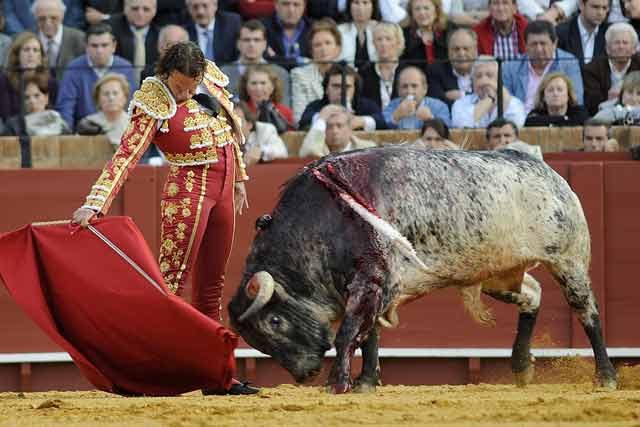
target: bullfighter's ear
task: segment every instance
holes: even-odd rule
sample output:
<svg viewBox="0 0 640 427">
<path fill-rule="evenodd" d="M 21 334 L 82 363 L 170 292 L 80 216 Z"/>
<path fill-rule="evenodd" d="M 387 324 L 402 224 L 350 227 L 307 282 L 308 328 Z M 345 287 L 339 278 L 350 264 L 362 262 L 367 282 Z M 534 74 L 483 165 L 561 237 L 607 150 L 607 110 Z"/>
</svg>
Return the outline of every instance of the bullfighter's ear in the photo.
<svg viewBox="0 0 640 427">
<path fill-rule="evenodd" d="M 267 228 L 271 225 L 273 219 L 270 214 L 265 214 L 261 216 L 256 220 L 256 230 L 263 230 Z"/>
</svg>

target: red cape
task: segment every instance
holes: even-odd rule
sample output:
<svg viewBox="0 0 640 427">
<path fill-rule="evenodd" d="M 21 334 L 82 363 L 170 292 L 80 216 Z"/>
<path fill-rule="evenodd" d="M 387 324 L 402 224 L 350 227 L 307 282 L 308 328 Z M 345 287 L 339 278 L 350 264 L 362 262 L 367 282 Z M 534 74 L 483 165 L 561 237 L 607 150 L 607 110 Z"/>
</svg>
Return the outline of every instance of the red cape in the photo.
<svg viewBox="0 0 640 427">
<path fill-rule="evenodd" d="M 109 217 L 94 223 L 95 228 L 112 241 L 165 291 L 166 296 L 88 229 L 79 229 L 68 224 L 27 226 L 8 234 L 0 235 L 0 277 L 16 302 L 53 341 L 68 352 L 87 379 L 100 390 L 123 394 L 174 395 L 202 388 L 214 389 L 229 388 L 235 367 L 234 351 L 238 337 L 218 323 L 203 315 L 167 289 L 156 261 L 140 232 L 129 217 Z"/>
</svg>

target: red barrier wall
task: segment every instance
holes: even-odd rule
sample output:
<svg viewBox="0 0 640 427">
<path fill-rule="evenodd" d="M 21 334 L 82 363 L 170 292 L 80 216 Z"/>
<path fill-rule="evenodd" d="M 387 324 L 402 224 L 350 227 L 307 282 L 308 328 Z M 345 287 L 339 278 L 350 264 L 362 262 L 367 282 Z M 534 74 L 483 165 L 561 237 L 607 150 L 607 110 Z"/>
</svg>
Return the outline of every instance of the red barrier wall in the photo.
<svg viewBox="0 0 640 427">
<path fill-rule="evenodd" d="M 561 175 L 567 179 L 580 198 L 588 220 L 592 237 L 592 281 L 601 309 L 607 343 L 611 347 L 640 347 L 640 335 L 636 331 L 637 308 L 640 303 L 640 288 L 635 283 L 635 271 L 640 253 L 640 188 L 640 164 L 629 161 L 605 161 L 589 156 L 587 161 L 580 161 L 573 152 L 567 162 L 557 155 L 549 163 Z M 465 314 L 458 295 L 452 290 L 437 291 L 421 300 L 403 308 L 400 313 L 401 323 L 397 329 L 384 331 L 381 346 L 386 347 L 449 348 L 494 347 L 510 348 L 517 325 L 516 307 L 487 300 L 496 313 L 497 327 L 489 328 L 477 325 Z M 78 207 L 98 174 L 97 170 L 0 170 L 0 233 L 9 231 L 29 222 L 65 219 Z M 280 186 L 304 165 L 299 159 L 255 165 L 249 171 L 252 179 L 248 184 L 250 203 L 249 211 L 238 218 L 234 247 L 228 268 L 224 305 L 236 290 L 254 233 L 254 221 L 259 215 L 271 211 L 277 200 Z M 159 241 L 159 201 L 166 169 L 138 167 L 111 208 L 110 214 L 131 216 L 156 252 Z M 542 305 L 534 340 L 538 347 L 588 347 L 588 343 L 579 324 L 572 315 L 558 287 L 548 273 L 539 269 L 534 273 L 543 285 Z M 0 353 L 41 352 L 60 352 L 10 300 L 4 288 L 0 288 L 0 322 L 3 326 L 0 341 Z M 474 368 L 466 359 L 443 361 L 385 361 L 387 382 L 434 383 L 446 378 L 452 383 L 466 382 Z M 0 391 L 15 389 L 22 375 L 22 385 L 38 369 L 56 385 L 68 373 L 52 373 L 50 366 L 40 365 L 31 373 L 0 365 Z M 284 371 L 273 368 L 273 361 L 259 359 L 241 363 L 240 369 L 262 383 L 291 381 Z M 420 376 L 408 376 L 403 370 L 407 363 L 424 364 Z M 70 387 L 89 386 L 75 376 Z M 33 380 L 31 386 L 39 388 L 47 385 Z M 507 370 L 503 367 L 492 366 L 492 370 Z M 463 366 L 464 372 L 453 372 Z"/>
</svg>

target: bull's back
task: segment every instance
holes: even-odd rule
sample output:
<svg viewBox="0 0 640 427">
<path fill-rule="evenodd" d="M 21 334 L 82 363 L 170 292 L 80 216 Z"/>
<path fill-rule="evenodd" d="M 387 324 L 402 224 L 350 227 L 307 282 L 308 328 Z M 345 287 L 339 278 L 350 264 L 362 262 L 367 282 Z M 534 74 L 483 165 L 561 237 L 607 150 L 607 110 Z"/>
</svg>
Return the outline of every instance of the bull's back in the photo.
<svg viewBox="0 0 640 427">
<path fill-rule="evenodd" d="M 382 217 L 393 225 L 411 241 L 425 260 L 444 263 L 453 270 L 478 266 L 501 267 L 490 263 L 503 263 L 507 266 L 526 259 L 548 260 L 565 250 L 578 235 L 585 232 L 586 225 L 579 202 L 566 182 L 544 163 L 516 151 L 494 152 L 445 151 L 418 150 L 395 147 L 360 151 L 345 157 L 347 168 L 349 163 L 370 165 L 369 171 L 356 166 L 355 170 L 368 175 L 365 179 L 351 178 L 357 187 L 359 182 L 366 182 L 366 188 L 359 189 Z"/>
</svg>

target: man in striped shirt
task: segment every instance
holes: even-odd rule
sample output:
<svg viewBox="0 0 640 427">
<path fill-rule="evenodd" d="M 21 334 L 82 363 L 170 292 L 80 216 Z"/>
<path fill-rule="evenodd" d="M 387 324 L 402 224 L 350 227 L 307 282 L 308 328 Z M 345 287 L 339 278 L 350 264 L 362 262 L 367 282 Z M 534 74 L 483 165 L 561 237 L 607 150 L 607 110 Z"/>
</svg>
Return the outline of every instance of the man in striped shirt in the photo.
<svg viewBox="0 0 640 427">
<path fill-rule="evenodd" d="M 478 34 L 478 53 L 482 55 L 491 55 L 497 58 L 505 60 L 513 59 L 525 51 L 524 35 L 524 31 L 527 25 L 527 19 L 517 12 L 517 5 L 516 0 L 489 0 L 489 16 L 472 28 Z"/>
</svg>

